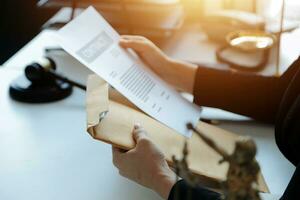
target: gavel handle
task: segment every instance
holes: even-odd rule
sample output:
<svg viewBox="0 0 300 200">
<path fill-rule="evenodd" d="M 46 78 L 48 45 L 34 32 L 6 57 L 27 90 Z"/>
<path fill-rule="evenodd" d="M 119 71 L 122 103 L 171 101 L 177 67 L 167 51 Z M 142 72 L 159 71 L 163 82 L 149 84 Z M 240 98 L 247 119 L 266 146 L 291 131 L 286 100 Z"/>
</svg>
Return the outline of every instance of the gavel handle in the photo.
<svg viewBox="0 0 300 200">
<path fill-rule="evenodd" d="M 53 77 L 64 82 L 71 84 L 71 85 L 86 91 L 86 86 L 83 85 L 77 82 L 70 80 L 67 78 L 56 73 L 52 71 L 48 71 L 49 74 Z"/>
</svg>

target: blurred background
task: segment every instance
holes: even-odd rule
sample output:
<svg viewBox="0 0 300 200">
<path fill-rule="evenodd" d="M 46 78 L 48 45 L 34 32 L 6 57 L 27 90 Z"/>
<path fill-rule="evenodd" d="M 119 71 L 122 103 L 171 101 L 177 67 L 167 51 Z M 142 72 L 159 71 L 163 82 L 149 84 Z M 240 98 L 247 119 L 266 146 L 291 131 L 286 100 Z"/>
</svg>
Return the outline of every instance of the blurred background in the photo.
<svg viewBox="0 0 300 200">
<path fill-rule="evenodd" d="M 37 6 L 38 0 L 0 0 L 0 64 L 1 64 L 23 46 L 37 34 L 40 32 L 40 27 L 58 10 L 52 9 L 40 10 Z"/>
<path fill-rule="evenodd" d="M 230 9 L 245 11 L 257 14 L 270 24 L 279 24 L 281 8 L 283 0 L 79 0 L 75 1 L 61 0 L 0 0 L 0 65 L 4 62 L 29 41 L 43 29 L 58 28 L 68 21 L 75 13 L 70 13 L 66 14 L 60 19 L 52 20 L 52 16 L 62 8 L 75 6 L 77 8 L 83 8 L 89 5 L 94 5 L 114 27 L 121 34 L 137 34 L 144 35 L 148 37 L 164 38 L 169 36 L 178 29 L 185 23 L 196 22 L 200 23 L 205 21 L 205 16 L 210 14 L 219 10 Z M 299 25 L 300 17 L 300 0 L 285 0 L 285 23 L 292 26 Z"/>
</svg>

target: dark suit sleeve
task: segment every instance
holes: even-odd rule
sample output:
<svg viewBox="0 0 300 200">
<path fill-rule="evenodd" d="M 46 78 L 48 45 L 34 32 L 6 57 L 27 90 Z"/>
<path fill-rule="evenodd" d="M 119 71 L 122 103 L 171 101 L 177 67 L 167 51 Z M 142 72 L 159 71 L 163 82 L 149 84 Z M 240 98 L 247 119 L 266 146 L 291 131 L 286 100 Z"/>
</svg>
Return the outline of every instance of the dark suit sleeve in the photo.
<svg viewBox="0 0 300 200">
<path fill-rule="evenodd" d="M 194 102 L 199 105 L 218 108 L 253 118 L 261 121 L 270 122 L 275 122 L 276 117 L 281 99 L 294 70 L 293 68 L 289 68 L 287 72 L 283 76 L 279 77 L 265 76 L 248 73 L 236 72 L 225 70 L 215 69 L 199 66 L 196 75 L 194 89 Z"/>
<path fill-rule="evenodd" d="M 288 186 L 280 200 L 287 200 L 296 199 L 300 199 L 300 192 L 299 188 L 300 184 L 300 166 L 299 164 L 291 180 L 288 185 Z"/>
<path fill-rule="evenodd" d="M 290 145 L 291 149 L 280 149 L 294 164 L 298 162 L 298 166 L 281 200 L 292 199 L 300 199 L 300 192 L 299 188 L 300 182 L 299 152 L 297 147 L 299 147 L 299 127 L 298 107 L 292 110 L 296 112 L 289 112 L 288 116 L 279 113 L 279 107 L 287 113 L 287 108 L 282 109 L 282 105 L 280 106 L 283 96 L 287 96 L 286 91 L 292 80 L 295 82 L 295 75 L 299 69 L 300 59 L 299 57 L 281 77 L 267 77 L 253 74 L 249 74 L 224 70 L 208 68 L 199 66 L 197 71 L 194 89 L 194 102 L 199 105 L 219 108 L 254 118 L 262 121 L 275 122 L 277 114 L 284 117 L 279 118 L 279 122 L 289 121 L 285 123 L 285 128 L 276 124 L 277 134 L 279 136 L 281 132 L 286 134 L 289 133 L 293 135 L 285 140 L 277 135 L 277 140 L 285 147 Z M 193 188 L 187 184 L 183 179 L 174 185 L 169 196 L 169 200 L 191 199 L 212 200 L 220 199 L 220 195 L 205 188 Z M 299 85 L 296 80 L 295 87 Z M 296 138 L 292 136 L 297 136 Z"/>
<path fill-rule="evenodd" d="M 185 180 L 180 180 L 175 184 L 171 190 L 168 200 L 220 200 L 221 198 L 220 194 L 202 187 L 200 187 L 194 188 L 188 185 Z"/>
</svg>

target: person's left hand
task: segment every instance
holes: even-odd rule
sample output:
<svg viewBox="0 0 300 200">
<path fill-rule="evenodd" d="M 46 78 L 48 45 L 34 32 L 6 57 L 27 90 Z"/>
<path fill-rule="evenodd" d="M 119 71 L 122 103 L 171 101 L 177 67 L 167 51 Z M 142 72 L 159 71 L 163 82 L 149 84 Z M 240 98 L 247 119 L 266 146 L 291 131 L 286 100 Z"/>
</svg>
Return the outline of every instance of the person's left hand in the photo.
<svg viewBox="0 0 300 200">
<path fill-rule="evenodd" d="M 133 131 L 133 137 L 136 143 L 135 148 L 126 152 L 120 149 L 113 147 L 113 163 L 119 170 L 120 175 L 121 175 L 138 183 L 155 191 L 159 194 L 164 198 L 167 199 L 170 192 L 172 188 L 176 181 L 176 175 L 169 167 L 162 152 L 158 148 L 147 136 L 145 131 L 138 125 L 136 125 Z"/>
</svg>

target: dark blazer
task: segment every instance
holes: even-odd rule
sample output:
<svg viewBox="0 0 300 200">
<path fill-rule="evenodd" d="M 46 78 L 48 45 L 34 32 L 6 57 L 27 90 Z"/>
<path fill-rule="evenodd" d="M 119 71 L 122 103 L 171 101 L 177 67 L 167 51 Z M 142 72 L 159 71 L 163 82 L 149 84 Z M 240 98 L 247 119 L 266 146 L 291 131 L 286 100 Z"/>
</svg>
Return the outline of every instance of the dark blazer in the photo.
<svg viewBox="0 0 300 200">
<path fill-rule="evenodd" d="M 207 68 L 199 66 L 196 77 L 194 89 L 195 103 L 202 106 L 207 106 L 219 108 L 240 114 L 248 116 L 260 121 L 275 123 L 275 136 L 278 147 L 287 159 L 296 166 L 295 172 L 286 190 L 281 199 L 283 200 L 290 199 L 300 199 L 300 107 L 300 56 L 281 77 L 266 77 L 258 75 Z M 186 192 L 189 190 L 190 199 L 220 199 L 219 194 L 204 188 L 191 188 L 183 179 L 174 185 L 169 196 L 169 200 L 182 199 L 186 199 Z M 175 199 L 175 193 L 178 195 Z"/>
</svg>

